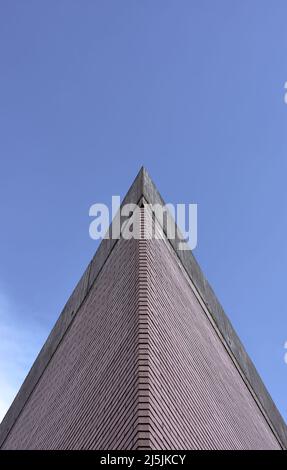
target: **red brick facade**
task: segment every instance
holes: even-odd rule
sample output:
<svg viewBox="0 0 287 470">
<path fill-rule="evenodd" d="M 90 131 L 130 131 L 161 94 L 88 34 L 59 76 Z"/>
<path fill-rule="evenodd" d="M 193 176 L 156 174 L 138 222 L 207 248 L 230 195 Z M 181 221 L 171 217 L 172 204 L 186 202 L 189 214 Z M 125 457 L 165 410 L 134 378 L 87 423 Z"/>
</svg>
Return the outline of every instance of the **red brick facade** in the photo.
<svg viewBox="0 0 287 470">
<path fill-rule="evenodd" d="M 167 240 L 120 240 L 114 246 L 89 292 L 3 443 L 3 449 L 221 449 L 280 449 L 280 443 L 269 425 L 268 420 L 221 337 L 219 332 L 175 252 Z M 150 230 L 150 217 L 143 224 Z"/>
</svg>

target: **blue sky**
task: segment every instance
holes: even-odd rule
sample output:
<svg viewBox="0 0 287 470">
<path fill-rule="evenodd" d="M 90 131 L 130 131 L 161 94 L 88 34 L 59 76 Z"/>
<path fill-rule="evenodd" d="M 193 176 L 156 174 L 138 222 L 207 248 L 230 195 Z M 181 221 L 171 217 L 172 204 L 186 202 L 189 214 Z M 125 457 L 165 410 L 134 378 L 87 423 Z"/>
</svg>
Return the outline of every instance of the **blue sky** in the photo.
<svg viewBox="0 0 287 470">
<path fill-rule="evenodd" d="M 225 309 L 283 416 L 287 419 L 287 366 L 284 362 L 284 344 L 287 339 L 287 321 L 285 296 L 287 259 L 286 236 L 287 106 L 284 102 L 284 84 L 287 79 L 287 3 L 283 0 L 237 0 L 140 1 L 136 0 L 108 1 L 85 0 L 1 1 L 0 6 L 0 323 L 0 419 L 11 402 L 66 301 L 97 247 L 97 243 L 89 238 L 89 207 L 96 202 L 110 203 L 112 194 L 124 195 L 141 165 L 145 165 L 168 203 L 198 203 L 198 245 L 194 253 Z"/>
</svg>

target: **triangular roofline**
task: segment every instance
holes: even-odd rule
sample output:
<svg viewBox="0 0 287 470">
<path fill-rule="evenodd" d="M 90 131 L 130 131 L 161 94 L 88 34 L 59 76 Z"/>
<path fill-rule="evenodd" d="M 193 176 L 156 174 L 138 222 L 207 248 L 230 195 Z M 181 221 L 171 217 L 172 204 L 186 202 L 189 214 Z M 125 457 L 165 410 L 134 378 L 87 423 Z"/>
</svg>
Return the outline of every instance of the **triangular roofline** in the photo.
<svg viewBox="0 0 287 470">
<path fill-rule="evenodd" d="M 211 287 L 205 278 L 191 250 L 178 250 L 179 239 L 168 239 L 213 321 L 224 345 L 266 419 L 270 427 L 280 443 L 283 449 L 287 449 L 287 428 L 285 422 L 273 401 L 255 367 Z M 0 425 L 0 448 L 4 442 L 48 364 L 76 315 L 81 305 L 88 294 L 98 275 L 118 240 L 110 238 L 102 240 L 94 256 L 67 302 L 49 336 L 37 357 L 13 402 Z M 143 201 L 152 205 L 160 204 L 166 205 L 146 169 L 142 167 L 139 172 L 122 202 L 121 207 L 125 204 L 139 204 Z M 163 227 L 164 232 L 167 227 Z"/>
</svg>

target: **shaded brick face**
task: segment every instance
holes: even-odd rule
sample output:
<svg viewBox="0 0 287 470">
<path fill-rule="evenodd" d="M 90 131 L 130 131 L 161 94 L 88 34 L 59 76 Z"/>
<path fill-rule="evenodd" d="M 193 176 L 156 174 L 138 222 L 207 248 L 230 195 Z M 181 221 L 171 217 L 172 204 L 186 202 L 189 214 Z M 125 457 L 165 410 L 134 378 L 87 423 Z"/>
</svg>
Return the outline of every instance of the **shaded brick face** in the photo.
<svg viewBox="0 0 287 470">
<path fill-rule="evenodd" d="M 137 430 L 136 426 L 138 394 L 137 375 L 138 343 L 138 248 L 135 241 L 120 240 L 116 245 L 61 343 L 51 360 L 3 445 L 4 449 L 117 449 L 136 447 L 137 437 Z"/>
<path fill-rule="evenodd" d="M 165 240 L 119 240 L 116 244 L 84 302 L 3 444 L 5 449 L 148 449 L 275 449 L 280 447 L 263 414 L 226 349 L 170 244 Z M 151 219 L 147 218 L 142 226 L 151 231 Z"/>
</svg>

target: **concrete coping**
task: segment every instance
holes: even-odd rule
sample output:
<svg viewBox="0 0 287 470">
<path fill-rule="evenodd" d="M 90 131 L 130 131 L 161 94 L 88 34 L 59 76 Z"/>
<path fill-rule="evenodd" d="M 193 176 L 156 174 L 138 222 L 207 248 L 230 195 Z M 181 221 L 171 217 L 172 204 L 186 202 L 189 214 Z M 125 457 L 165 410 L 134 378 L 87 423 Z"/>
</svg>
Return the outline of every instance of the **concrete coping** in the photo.
<svg viewBox="0 0 287 470">
<path fill-rule="evenodd" d="M 178 250 L 178 244 L 182 241 L 176 237 L 174 240 L 169 240 L 187 274 L 194 286 L 218 329 L 228 351 L 237 365 L 252 394 L 283 449 L 287 449 L 287 429 L 286 424 L 273 401 L 257 371 L 207 280 L 205 278 L 191 250 Z M 85 299 L 117 241 L 111 238 L 102 240 L 96 252 L 70 297 L 30 370 L 13 402 L 0 425 L 0 449 L 3 444 L 47 366 L 64 336 L 70 327 L 81 305 Z M 153 205 L 165 205 L 163 200 L 145 168 L 142 167 L 122 202 L 122 206 L 126 204 L 140 204 L 143 200 L 147 203 Z M 167 222 L 165 218 L 163 229 L 165 235 Z"/>
</svg>

